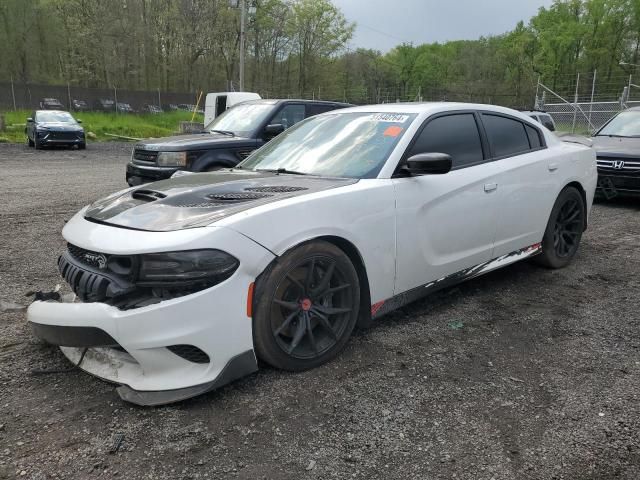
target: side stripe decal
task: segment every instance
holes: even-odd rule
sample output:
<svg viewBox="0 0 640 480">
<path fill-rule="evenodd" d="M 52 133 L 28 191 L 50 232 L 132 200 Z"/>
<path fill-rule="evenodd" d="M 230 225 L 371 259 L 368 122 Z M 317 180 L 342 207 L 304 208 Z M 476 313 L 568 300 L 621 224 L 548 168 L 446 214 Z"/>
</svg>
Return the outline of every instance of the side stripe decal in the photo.
<svg viewBox="0 0 640 480">
<path fill-rule="evenodd" d="M 537 243 L 532 245 L 496 258 L 484 263 L 465 269 L 394 296 L 389 299 L 377 302 L 371 306 L 371 316 L 375 319 L 438 290 L 445 288 L 481 275 L 523 259 L 538 254 L 542 248 L 542 243 Z"/>
</svg>

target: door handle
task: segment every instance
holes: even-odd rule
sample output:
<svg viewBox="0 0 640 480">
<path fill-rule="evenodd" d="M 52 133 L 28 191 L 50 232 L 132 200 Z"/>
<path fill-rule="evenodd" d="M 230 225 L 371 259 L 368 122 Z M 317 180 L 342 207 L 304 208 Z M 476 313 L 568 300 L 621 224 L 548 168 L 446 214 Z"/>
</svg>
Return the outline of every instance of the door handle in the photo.
<svg viewBox="0 0 640 480">
<path fill-rule="evenodd" d="M 498 187 L 497 183 L 490 183 L 484 185 L 484 191 L 488 193 L 496 190 Z"/>
<path fill-rule="evenodd" d="M 552 163 L 548 164 L 548 170 L 551 172 L 556 171 L 558 168 L 559 167 L 557 163 Z"/>
</svg>

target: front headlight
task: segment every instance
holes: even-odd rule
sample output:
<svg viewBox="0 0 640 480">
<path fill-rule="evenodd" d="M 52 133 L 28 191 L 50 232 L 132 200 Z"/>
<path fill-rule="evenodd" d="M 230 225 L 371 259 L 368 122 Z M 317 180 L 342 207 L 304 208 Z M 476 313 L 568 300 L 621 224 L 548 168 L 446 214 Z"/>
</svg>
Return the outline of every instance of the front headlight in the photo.
<svg viewBox="0 0 640 480">
<path fill-rule="evenodd" d="M 212 249 L 208 250 L 196 250 L 176 252 L 169 252 L 145 254 L 140 256 L 140 266 L 137 284 L 141 286 L 181 286 L 205 282 L 211 286 L 226 280 L 235 272 L 239 265 L 239 261 L 231 255 L 219 250 Z"/>
<path fill-rule="evenodd" d="M 157 162 L 158 166 L 177 167 L 187 167 L 187 152 L 160 152 L 157 158 Z"/>
</svg>

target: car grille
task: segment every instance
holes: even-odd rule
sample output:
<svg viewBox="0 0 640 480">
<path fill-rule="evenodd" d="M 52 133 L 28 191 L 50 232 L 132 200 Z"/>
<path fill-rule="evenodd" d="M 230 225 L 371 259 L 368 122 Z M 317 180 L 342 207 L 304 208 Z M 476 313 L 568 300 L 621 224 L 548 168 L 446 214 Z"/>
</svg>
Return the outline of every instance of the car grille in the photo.
<svg viewBox="0 0 640 480">
<path fill-rule="evenodd" d="M 608 157 L 599 157 L 597 160 L 597 165 L 599 169 L 613 172 L 618 171 L 627 173 L 640 171 L 640 159 L 628 159 Z"/>
<path fill-rule="evenodd" d="M 140 149 L 134 149 L 133 158 L 133 163 L 143 165 L 156 165 L 158 155 L 158 151 L 151 151 Z"/>
<path fill-rule="evenodd" d="M 63 254 L 58 261 L 58 267 L 62 276 L 79 298 L 84 302 L 99 302 L 108 299 L 108 293 L 111 282 L 108 277 L 88 271 L 77 265 L 75 265 Z"/>
<path fill-rule="evenodd" d="M 76 132 L 65 132 L 49 131 L 48 134 L 48 139 L 51 140 L 77 140 L 78 138 L 78 133 Z"/>
<path fill-rule="evenodd" d="M 68 243 L 68 250 L 58 258 L 58 269 L 62 276 L 79 298 L 84 302 L 103 302 L 131 292 L 135 286 L 128 280 L 126 265 L 120 265 L 121 274 L 117 274 L 107 266 L 108 255 L 84 249 Z"/>
</svg>

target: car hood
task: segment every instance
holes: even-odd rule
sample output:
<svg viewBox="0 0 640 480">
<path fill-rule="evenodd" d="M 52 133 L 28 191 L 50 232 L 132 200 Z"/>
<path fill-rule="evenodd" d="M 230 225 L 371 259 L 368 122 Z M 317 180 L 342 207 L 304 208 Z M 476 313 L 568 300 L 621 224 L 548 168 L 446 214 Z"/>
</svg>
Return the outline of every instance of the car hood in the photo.
<svg viewBox="0 0 640 480">
<path fill-rule="evenodd" d="M 76 125 L 67 123 L 59 122 L 38 122 L 38 127 L 46 128 L 50 130 L 63 131 L 81 131 L 84 129 L 80 125 Z"/>
<path fill-rule="evenodd" d="M 290 198 L 357 183 L 357 179 L 338 178 L 280 174 L 265 172 L 242 171 L 234 169 L 215 172 L 190 174 L 129 189 L 113 194 L 89 206 L 84 215 L 86 220 L 132 229 L 150 231 L 170 231 L 205 226 L 229 216 L 249 209 Z"/>
<path fill-rule="evenodd" d="M 592 138 L 593 142 L 593 146 L 599 156 L 606 156 L 627 157 L 640 158 L 640 138 L 625 138 L 602 136 L 596 136 Z"/>
<path fill-rule="evenodd" d="M 217 148 L 225 148 L 235 146 L 243 146 L 249 144 L 254 145 L 256 140 L 238 136 L 232 137 L 228 135 L 207 133 L 202 134 L 180 135 L 156 139 L 146 139 L 136 144 L 134 148 L 137 149 L 159 151 L 178 151 Z"/>
</svg>

